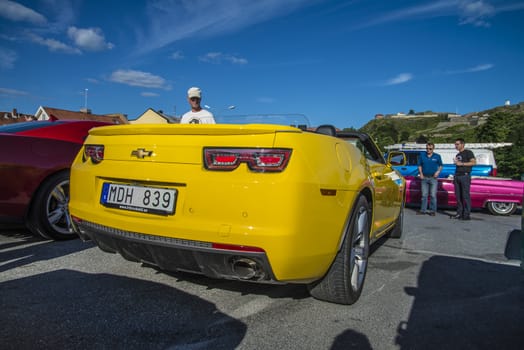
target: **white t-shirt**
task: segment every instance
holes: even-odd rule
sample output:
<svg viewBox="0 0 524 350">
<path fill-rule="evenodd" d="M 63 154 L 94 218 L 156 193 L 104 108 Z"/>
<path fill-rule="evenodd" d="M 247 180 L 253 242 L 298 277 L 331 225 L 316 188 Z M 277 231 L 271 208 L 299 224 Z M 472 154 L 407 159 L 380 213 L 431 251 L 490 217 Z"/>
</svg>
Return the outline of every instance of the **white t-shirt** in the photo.
<svg viewBox="0 0 524 350">
<path fill-rule="evenodd" d="M 181 119 L 180 124 L 214 124 L 216 123 L 214 118 L 212 114 L 208 111 L 204 109 L 199 110 L 201 111 L 196 112 L 190 111 L 184 114 Z"/>
</svg>

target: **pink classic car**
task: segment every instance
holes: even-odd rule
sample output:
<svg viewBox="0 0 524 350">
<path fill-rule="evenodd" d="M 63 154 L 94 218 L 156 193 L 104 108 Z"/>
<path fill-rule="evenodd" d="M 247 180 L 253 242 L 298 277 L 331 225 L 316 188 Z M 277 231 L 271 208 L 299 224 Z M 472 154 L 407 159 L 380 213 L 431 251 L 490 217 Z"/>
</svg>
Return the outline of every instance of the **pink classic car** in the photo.
<svg viewBox="0 0 524 350">
<path fill-rule="evenodd" d="M 518 206 L 522 206 L 524 190 L 524 181 L 492 177 L 472 177 L 470 191 L 472 208 L 487 208 L 492 215 L 511 215 L 516 211 Z M 447 207 L 456 208 L 456 200 L 454 190 L 453 178 L 448 178 L 438 179 L 437 202 L 437 207 Z M 412 176 L 406 176 L 406 204 L 419 205 L 421 199 L 420 178 Z"/>
</svg>

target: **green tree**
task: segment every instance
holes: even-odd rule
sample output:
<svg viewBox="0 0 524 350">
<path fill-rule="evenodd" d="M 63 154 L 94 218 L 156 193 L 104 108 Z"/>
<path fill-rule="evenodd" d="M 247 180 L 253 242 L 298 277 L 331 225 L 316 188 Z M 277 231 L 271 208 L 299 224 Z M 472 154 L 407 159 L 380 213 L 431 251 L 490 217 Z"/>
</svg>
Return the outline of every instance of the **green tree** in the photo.
<svg viewBox="0 0 524 350">
<path fill-rule="evenodd" d="M 478 129 L 477 136 L 479 142 L 502 142 L 508 139 L 508 136 L 511 130 L 511 125 L 512 119 L 514 119 L 512 115 L 503 113 L 496 113 L 496 114 L 489 116 L 485 124 L 481 125 Z"/>
<path fill-rule="evenodd" d="M 421 134 L 416 138 L 416 143 L 424 144 L 428 142 L 428 138 L 425 135 Z"/>
<path fill-rule="evenodd" d="M 386 150 L 385 146 L 391 145 L 396 143 L 390 136 L 386 136 L 386 137 L 378 139 L 375 139 L 375 141 L 380 148 L 383 152 Z"/>
<path fill-rule="evenodd" d="M 520 179 L 524 173 L 524 113 L 510 113 L 507 111 L 498 111 L 489 117 L 485 124 L 479 127 L 477 131 L 477 140 L 480 142 L 512 142 L 513 146 L 496 149 L 494 152 L 497 163 L 498 176 Z"/>
<path fill-rule="evenodd" d="M 401 142 L 408 142 L 409 140 L 410 135 L 409 131 L 405 130 L 404 130 L 400 132 L 400 137 L 398 141 Z"/>
</svg>

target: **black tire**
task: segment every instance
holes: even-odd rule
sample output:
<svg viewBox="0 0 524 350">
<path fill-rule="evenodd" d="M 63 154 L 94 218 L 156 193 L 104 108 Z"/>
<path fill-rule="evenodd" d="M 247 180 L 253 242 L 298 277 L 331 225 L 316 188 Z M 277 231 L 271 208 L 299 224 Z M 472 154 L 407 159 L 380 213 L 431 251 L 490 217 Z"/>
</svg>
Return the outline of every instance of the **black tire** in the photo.
<svg viewBox="0 0 524 350">
<path fill-rule="evenodd" d="M 72 230 L 68 209 L 69 197 L 69 171 L 62 171 L 51 176 L 44 181 L 34 196 L 29 213 L 27 223 L 28 228 L 35 234 L 47 239 L 62 240 L 72 239 L 78 237 Z"/>
<path fill-rule="evenodd" d="M 399 239 L 402 237 L 404 220 L 404 201 L 400 207 L 400 211 L 395 223 L 394 227 L 390 230 L 389 235 L 390 238 Z"/>
<path fill-rule="evenodd" d="M 369 251 L 369 239 L 371 223 L 371 213 L 369 208 L 369 204 L 364 196 L 360 196 L 357 201 L 351 214 L 351 218 L 347 227 L 343 243 L 333 262 L 325 276 L 319 281 L 315 282 L 308 286 L 309 292 L 314 298 L 335 303 L 349 305 L 355 303 L 359 298 L 362 291 L 367 270 Z"/>
<path fill-rule="evenodd" d="M 515 203 L 501 202 L 487 202 L 487 207 L 490 213 L 494 215 L 512 215 L 517 209 L 517 204 Z"/>
</svg>

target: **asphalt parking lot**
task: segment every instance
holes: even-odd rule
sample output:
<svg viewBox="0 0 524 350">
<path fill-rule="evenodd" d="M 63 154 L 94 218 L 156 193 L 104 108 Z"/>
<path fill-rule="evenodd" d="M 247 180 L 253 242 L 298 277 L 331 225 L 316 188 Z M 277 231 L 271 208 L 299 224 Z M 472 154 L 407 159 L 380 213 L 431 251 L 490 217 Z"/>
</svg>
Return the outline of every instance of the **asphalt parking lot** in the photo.
<svg viewBox="0 0 524 350">
<path fill-rule="evenodd" d="M 25 229 L 3 228 L 0 232 L 0 314 L 2 349 L 278 349 L 524 349 L 524 273 L 514 247 L 507 247 L 510 232 L 520 228 L 521 214 L 508 217 L 496 217 L 483 212 L 473 212 L 471 222 L 450 220 L 444 211 L 433 217 L 415 215 L 414 209 L 406 209 L 403 240 L 382 239 L 374 245 L 363 294 L 355 305 L 345 306 L 318 301 L 309 296 L 305 287 L 300 285 L 273 286 L 218 280 L 187 274 L 167 274 L 150 267 L 126 261 L 119 256 L 102 252 L 91 244 L 77 240 L 62 242 L 43 241 L 30 236 Z"/>
</svg>

